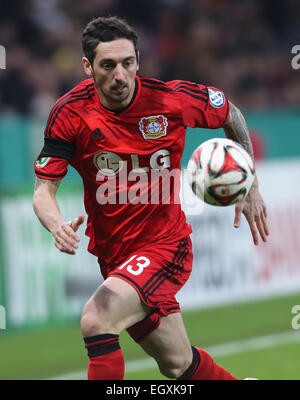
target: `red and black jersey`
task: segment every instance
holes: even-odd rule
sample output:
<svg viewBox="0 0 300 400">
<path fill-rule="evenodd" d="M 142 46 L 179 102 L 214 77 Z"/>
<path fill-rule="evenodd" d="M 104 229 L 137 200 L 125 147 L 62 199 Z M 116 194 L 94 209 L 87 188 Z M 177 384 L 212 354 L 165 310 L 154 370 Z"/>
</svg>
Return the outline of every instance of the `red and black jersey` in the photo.
<svg viewBox="0 0 300 400">
<path fill-rule="evenodd" d="M 89 251 L 97 256 L 107 264 L 115 265 L 123 260 L 129 254 L 146 244 L 157 242 L 160 238 L 173 237 L 179 239 L 189 234 L 191 229 L 180 206 L 178 187 L 176 181 L 180 174 L 180 162 L 184 148 L 186 127 L 219 128 L 226 122 L 229 112 L 229 103 L 223 93 L 217 89 L 185 81 L 174 81 L 166 83 L 159 80 L 137 77 L 135 92 L 131 102 L 126 108 L 118 112 L 111 111 L 102 106 L 92 79 L 84 81 L 58 100 L 50 113 L 45 131 L 44 146 L 35 163 L 35 171 L 37 176 L 44 179 L 61 179 L 66 175 L 68 163 L 77 170 L 83 179 L 85 208 L 88 215 L 88 220 L 86 233 L 90 238 Z M 169 180 L 166 191 L 164 191 L 164 179 Z"/>
</svg>

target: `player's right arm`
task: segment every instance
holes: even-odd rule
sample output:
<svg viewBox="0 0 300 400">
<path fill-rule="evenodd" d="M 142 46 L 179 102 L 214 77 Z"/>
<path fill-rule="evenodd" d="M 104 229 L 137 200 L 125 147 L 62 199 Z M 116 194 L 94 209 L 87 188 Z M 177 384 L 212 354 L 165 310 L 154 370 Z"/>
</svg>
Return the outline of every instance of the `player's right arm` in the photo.
<svg viewBox="0 0 300 400">
<path fill-rule="evenodd" d="M 72 96 L 68 95 L 58 100 L 49 115 L 44 135 L 44 145 L 40 154 L 34 164 L 36 180 L 33 198 L 33 207 L 36 214 L 43 226 L 53 235 L 56 247 L 62 252 L 70 254 L 74 254 L 78 246 L 79 238 L 76 232 L 81 224 L 85 221 L 83 214 L 69 222 L 66 222 L 62 215 L 56 198 L 56 194 L 59 186 L 62 179 L 67 173 L 68 166 L 72 159 L 76 146 L 76 134 L 79 128 L 79 118 L 72 113 L 72 109 L 68 108 L 70 100 L 73 105 L 74 100 Z M 76 101 L 79 99 L 75 96 Z"/>
<path fill-rule="evenodd" d="M 75 254 L 75 251 L 78 247 L 78 243 L 80 239 L 76 232 L 81 224 L 84 222 L 84 216 L 82 215 L 68 222 L 65 221 L 61 214 L 59 206 L 56 197 L 56 193 L 61 181 L 59 180 L 49 180 L 43 179 L 36 177 L 33 200 L 33 206 L 35 213 L 42 224 L 54 237 L 55 245 L 62 253 Z"/>
</svg>

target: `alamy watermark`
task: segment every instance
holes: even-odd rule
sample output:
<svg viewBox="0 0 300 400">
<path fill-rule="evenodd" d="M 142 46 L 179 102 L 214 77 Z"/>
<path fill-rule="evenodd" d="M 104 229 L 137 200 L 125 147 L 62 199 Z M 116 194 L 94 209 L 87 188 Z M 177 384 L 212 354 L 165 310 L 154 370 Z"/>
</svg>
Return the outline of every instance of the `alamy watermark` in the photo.
<svg viewBox="0 0 300 400">
<path fill-rule="evenodd" d="M 4 46 L 0 45 L 0 69 L 6 69 L 6 50 Z"/>
<path fill-rule="evenodd" d="M 0 305 L 0 329 L 6 329 L 6 311 L 4 306 Z"/>
<path fill-rule="evenodd" d="M 291 53 L 296 55 L 292 58 L 291 62 L 292 68 L 296 70 L 300 69 L 300 45 L 294 45 L 292 48 Z"/>
<path fill-rule="evenodd" d="M 300 329 L 300 305 L 294 305 L 292 308 L 291 313 L 296 315 L 292 318 L 292 320 L 291 324 L 293 329 L 296 330 Z"/>
<path fill-rule="evenodd" d="M 204 180 L 201 179 L 202 171 L 197 169 L 194 171 L 186 169 L 175 168 L 171 169 L 171 159 L 169 151 L 165 149 L 160 149 L 146 159 L 136 154 L 129 155 L 130 161 L 122 159 L 120 155 L 107 151 L 102 151 L 94 156 L 94 163 L 98 170 L 96 178 L 97 182 L 101 182 L 96 192 L 96 199 L 99 205 L 110 204 L 151 204 L 153 205 L 180 204 L 184 207 L 186 215 L 198 215 L 202 213 L 204 204 L 199 198 L 181 189 L 181 180 L 184 182 L 189 182 L 192 176 L 201 188 L 200 192 L 204 192 Z"/>
</svg>

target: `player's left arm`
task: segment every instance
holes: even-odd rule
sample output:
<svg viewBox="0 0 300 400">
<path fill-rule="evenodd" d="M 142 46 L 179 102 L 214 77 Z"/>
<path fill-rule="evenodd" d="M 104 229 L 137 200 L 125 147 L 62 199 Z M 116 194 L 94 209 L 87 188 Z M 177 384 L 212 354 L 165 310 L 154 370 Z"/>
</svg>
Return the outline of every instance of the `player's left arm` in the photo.
<svg viewBox="0 0 300 400">
<path fill-rule="evenodd" d="M 235 206 L 235 212 L 234 225 L 237 229 L 240 225 L 241 217 L 242 212 L 244 214 L 249 225 L 253 239 L 254 244 L 258 246 L 259 240 L 259 235 L 264 242 L 266 242 L 269 231 L 267 223 L 267 212 L 265 203 L 259 191 L 257 175 L 255 179 L 248 195 L 244 200 Z M 235 141 L 241 144 L 248 152 L 254 161 L 253 149 L 248 128 L 244 117 L 239 109 L 230 102 L 230 112 L 227 120 L 223 126 L 227 138 Z"/>
</svg>

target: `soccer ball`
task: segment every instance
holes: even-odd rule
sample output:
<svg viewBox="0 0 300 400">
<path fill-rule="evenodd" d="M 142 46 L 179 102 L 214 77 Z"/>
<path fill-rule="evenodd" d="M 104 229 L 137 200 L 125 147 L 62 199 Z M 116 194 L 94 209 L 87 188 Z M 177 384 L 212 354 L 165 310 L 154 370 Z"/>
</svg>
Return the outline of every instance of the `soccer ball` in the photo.
<svg viewBox="0 0 300 400">
<path fill-rule="evenodd" d="M 209 204 L 217 206 L 227 206 L 232 205 L 241 201 L 246 197 L 250 190 L 254 181 L 255 173 L 254 163 L 246 150 L 239 144 L 229 139 L 217 138 L 206 141 L 196 148 L 190 159 L 187 167 L 189 184 L 193 191 L 200 199 Z"/>
</svg>

